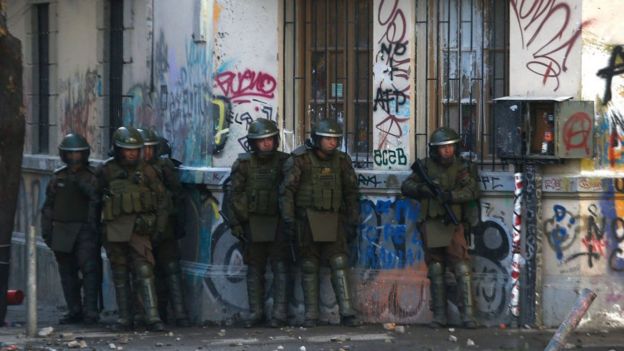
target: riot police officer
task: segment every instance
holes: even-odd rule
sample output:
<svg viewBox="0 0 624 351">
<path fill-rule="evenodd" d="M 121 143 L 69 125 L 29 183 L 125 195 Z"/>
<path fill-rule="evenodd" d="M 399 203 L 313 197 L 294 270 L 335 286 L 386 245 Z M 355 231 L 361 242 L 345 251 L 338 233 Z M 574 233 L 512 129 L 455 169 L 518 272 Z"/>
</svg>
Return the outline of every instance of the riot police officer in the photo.
<svg viewBox="0 0 624 351">
<path fill-rule="evenodd" d="M 280 187 L 280 201 L 281 213 L 290 237 L 297 243 L 302 274 L 305 314 L 304 326 L 312 327 L 317 324 L 319 316 L 319 271 L 321 262 L 328 262 L 331 269 L 331 280 L 337 299 L 342 324 L 352 326 L 360 324 L 353 307 L 348 279 L 348 267 L 347 240 L 353 240 L 356 235 L 356 227 L 359 221 L 358 184 L 350 157 L 337 149 L 342 137 L 342 131 L 338 123 L 332 120 L 320 120 L 312 131 L 312 140 L 294 150 L 284 167 L 284 180 Z"/>
<path fill-rule="evenodd" d="M 78 133 L 68 133 L 58 147 L 60 158 L 66 165 L 56 170 L 46 189 L 46 197 L 42 211 L 42 236 L 46 243 L 54 252 L 58 265 L 64 296 L 67 304 L 68 312 L 60 321 L 61 324 L 82 322 L 92 324 L 98 322 L 98 298 L 101 281 L 101 265 L 99 225 L 100 197 L 95 171 L 89 164 L 90 147 L 85 138 Z M 82 284 L 79 276 L 79 271 L 82 275 Z M 81 285 L 83 299 L 81 300 Z"/>
<path fill-rule="evenodd" d="M 144 142 L 143 153 L 143 158 L 146 163 L 153 167 L 160 180 L 164 185 L 168 193 L 167 214 L 165 228 L 162 237 L 157 237 L 158 241 L 152 241 L 153 253 L 156 263 L 155 269 L 157 278 L 156 284 L 161 318 L 166 316 L 168 302 L 171 302 L 175 322 L 177 326 L 186 327 L 190 325 L 185 306 L 182 284 L 179 250 L 177 240 L 184 235 L 183 223 L 178 210 L 184 206 L 182 185 L 179 180 L 176 167 L 170 158 L 160 158 L 162 139 L 151 129 L 144 128 L 139 130 Z"/>
<path fill-rule="evenodd" d="M 138 131 L 132 127 L 120 127 L 113 133 L 114 157 L 106 161 L 98 172 L 99 183 L 103 191 L 103 209 L 102 214 L 105 233 L 105 245 L 110 261 L 118 308 L 117 329 L 131 329 L 133 324 L 130 303 L 131 294 L 130 273 L 134 276 L 137 283 L 134 288 L 140 291 L 143 302 L 144 321 L 151 330 L 158 331 L 164 330 L 164 326 L 158 314 L 153 267 L 155 262 L 152 252 L 152 241 L 163 235 L 164 225 L 167 218 L 166 203 L 166 192 L 154 169 L 140 160 L 140 151 L 143 146 L 143 141 Z"/>
<path fill-rule="evenodd" d="M 250 311 L 250 317 L 246 322 L 246 328 L 261 323 L 264 315 L 264 278 L 267 261 L 271 263 L 273 275 L 273 311 L 269 326 L 276 327 L 284 325 L 287 319 L 288 273 L 288 247 L 281 227 L 278 205 L 278 189 L 283 177 L 281 171 L 289 154 L 277 151 L 279 144 L 278 129 L 275 122 L 260 117 L 249 125 L 247 139 L 251 152 L 240 154 L 231 169 L 231 197 L 230 208 L 232 213 L 230 226 L 233 235 L 244 243 L 244 260 L 247 265 L 247 288 Z"/>
<path fill-rule="evenodd" d="M 472 295 L 470 259 L 464 234 L 464 225 L 462 221 L 466 219 L 466 204 L 477 199 L 480 194 L 475 172 L 469 163 L 459 158 L 459 136 L 452 128 L 440 127 L 432 133 L 429 145 L 429 157 L 422 161 L 429 182 L 416 172 L 412 173 L 403 183 L 401 188 L 403 195 L 420 201 L 424 222 L 420 226 L 426 245 L 425 259 L 428 267 L 428 275 L 430 282 L 431 306 L 433 313 L 432 327 L 442 327 L 447 324 L 446 305 L 445 273 L 447 264 L 451 265 L 457 279 L 462 302 L 462 322 L 464 327 L 473 328 L 477 326 L 474 316 L 474 308 Z M 458 220 L 457 226 L 448 219 L 453 214 Z M 452 213 L 448 213 L 445 204 Z"/>
</svg>

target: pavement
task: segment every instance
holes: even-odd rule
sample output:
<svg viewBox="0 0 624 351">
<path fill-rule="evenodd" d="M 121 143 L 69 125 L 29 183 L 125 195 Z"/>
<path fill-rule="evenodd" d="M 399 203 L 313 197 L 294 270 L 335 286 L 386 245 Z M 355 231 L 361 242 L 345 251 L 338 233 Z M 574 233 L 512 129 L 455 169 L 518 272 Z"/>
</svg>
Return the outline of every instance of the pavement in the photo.
<svg viewBox="0 0 624 351">
<path fill-rule="evenodd" d="M 481 328 L 474 330 L 455 328 L 432 329 L 421 325 L 372 324 L 354 328 L 332 325 L 313 328 L 289 327 L 274 329 L 262 327 L 247 329 L 241 327 L 212 325 L 170 329 L 166 332 L 149 332 L 140 330 L 126 333 L 114 332 L 106 325 L 114 320 L 114 315 L 105 315 L 101 324 L 91 327 L 76 325 L 59 325 L 54 321 L 63 314 L 56 311 L 41 311 L 37 330 L 49 332 L 49 334 L 32 338 L 25 336 L 25 310 L 11 305 L 8 316 L 9 326 L 0 328 L 0 351 L 21 350 L 59 351 L 72 349 L 117 351 L 130 350 L 219 350 L 236 351 L 259 350 L 263 351 L 286 350 L 300 351 L 323 350 L 327 351 L 378 350 L 543 350 L 554 333 L 554 330 L 542 329 Z M 580 329 L 569 337 L 563 349 L 578 350 L 624 350 L 624 329 L 594 330 Z"/>
</svg>

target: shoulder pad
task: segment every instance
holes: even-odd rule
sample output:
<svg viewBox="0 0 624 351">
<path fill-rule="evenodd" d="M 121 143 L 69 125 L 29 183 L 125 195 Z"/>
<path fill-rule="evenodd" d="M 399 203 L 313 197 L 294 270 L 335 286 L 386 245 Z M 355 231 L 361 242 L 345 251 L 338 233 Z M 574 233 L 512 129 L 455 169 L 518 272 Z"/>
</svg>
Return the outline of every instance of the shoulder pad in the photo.
<svg viewBox="0 0 624 351">
<path fill-rule="evenodd" d="M 291 152 L 292 155 L 299 156 L 304 155 L 308 150 L 308 148 L 304 145 L 302 145 L 298 147 Z"/>
<path fill-rule="evenodd" d="M 248 153 L 241 153 L 238 155 L 238 159 L 242 161 L 244 161 L 251 160 L 252 156 L 252 153 L 246 152 Z"/>
<path fill-rule="evenodd" d="M 155 163 L 158 164 L 160 166 L 167 168 L 176 168 L 176 166 L 173 160 L 168 158 L 161 158 Z"/>
<path fill-rule="evenodd" d="M 104 160 L 103 164 L 107 164 L 115 160 L 114 157 L 111 157 L 109 158 L 105 160 Z"/>
<path fill-rule="evenodd" d="M 64 171 L 68 168 L 67 165 L 65 165 L 60 167 L 56 169 L 55 169 L 53 173 L 56 174 L 58 174 Z"/>
<path fill-rule="evenodd" d="M 175 166 L 173 167 L 178 167 L 182 165 L 183 163 L 183 162 L 178 160 L 174 158 L 168 158 L 172 163 Z"/>
</svg>

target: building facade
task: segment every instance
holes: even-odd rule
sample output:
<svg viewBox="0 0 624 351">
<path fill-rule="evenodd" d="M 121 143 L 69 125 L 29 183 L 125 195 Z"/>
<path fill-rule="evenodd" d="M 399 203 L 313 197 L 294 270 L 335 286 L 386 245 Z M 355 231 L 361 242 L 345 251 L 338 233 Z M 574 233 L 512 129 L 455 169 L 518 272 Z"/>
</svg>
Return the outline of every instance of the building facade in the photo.
<svg viewBox="0 0 624 351">
<path fill-rule="evenodd" d="M 119 126 L 153 127 L 173 144 L 173 157 L 183 162 L 181 173 L 186 192 L 187 236 L 181 240 L 186 292 L 194 321 L 234 321 L 248 310 L 241 250 L 219 213 L 230 166 L 238 154 L 246 151 L 246 127 L 259 116 L 277 121 L 280 127 L 281 147 L 288 152 L 303 142 L 318 119 L 334 118 L 344 125 L 343 149 L 354 159 L 361 190 L 361 219 L 359 240 L 351 246 L 355 299 L 362 318 L 369 322 L 426 323 L 431 318 L 422 238 L 415 225 L 420 215 L 420 204 L 400 196 L 400 186 L 415 159 L 426 156 L 428 135 L 438 126 L 449 126 L 461 132 L 463 155 L 478 164 L 483 197 L 474 209 L 479 215 L 469 231 L 478 315 L 483 324 L 557 325 L 567 314 L 580 288 L 591 287 L 599 295 L 584 321 L 591 326 L 623 326 L 624 318 L 624 162 L 621 157 L 624 128 L 623 43 L 617 15 L 624 7 L 619 0 L 291 0 L 79 0 L 9 0 L 7 9 L 10 31 L 22 41 L 27 132 L 13 254 L 12 285 L 19 287 L 24 233 L 38 224 L 46 185 L 59 161 L 56 148 L 63 135 L 72 130 L 87 136 L 95 161 L 107 158 L 111 133 Z M 40 244 L 40 301 L 63 304 L 52 253 Z M 331 293 L 322 293 L 322 319 L 337 321 L 337 306 Z M 301 292 L 298 288 L 291 310 L 302 312 Z M 326 273 L 321 290 L 332 289 Z M 113 292 L 108 276 L 103 288 Z M 115 309 L 112 298 L 105 307 Z"/>
</svg>

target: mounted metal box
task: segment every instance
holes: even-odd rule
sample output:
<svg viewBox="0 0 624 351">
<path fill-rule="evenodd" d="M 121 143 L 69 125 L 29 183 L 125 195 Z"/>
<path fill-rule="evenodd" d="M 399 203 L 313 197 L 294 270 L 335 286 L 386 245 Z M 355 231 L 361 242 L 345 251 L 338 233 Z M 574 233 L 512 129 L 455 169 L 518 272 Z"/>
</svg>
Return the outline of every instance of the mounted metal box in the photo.
<svg viewBox="0 0 624 351">
<path fill-rule="evenodd" d="M 529 159 L 557 161 L 563 159 L 580 159 L 593 157 L 594 102 L 590 101 L 572 101 L 570 97 L 535 97 L 509 96 L 495 99 L 494 112 L 494 122 L 495 144 L 497 155 L 502 159 Z"/>
</svg>

